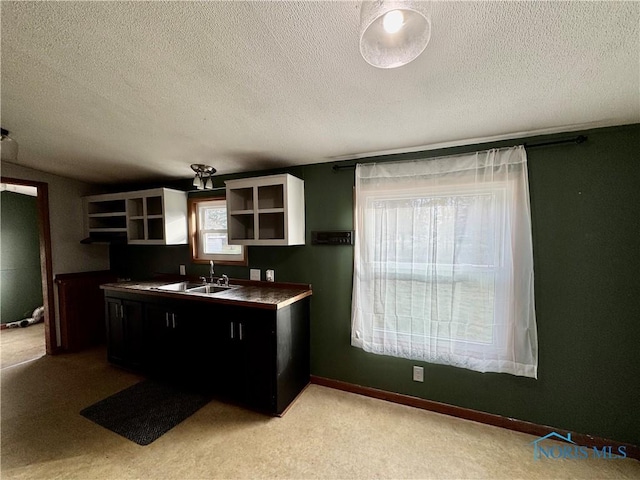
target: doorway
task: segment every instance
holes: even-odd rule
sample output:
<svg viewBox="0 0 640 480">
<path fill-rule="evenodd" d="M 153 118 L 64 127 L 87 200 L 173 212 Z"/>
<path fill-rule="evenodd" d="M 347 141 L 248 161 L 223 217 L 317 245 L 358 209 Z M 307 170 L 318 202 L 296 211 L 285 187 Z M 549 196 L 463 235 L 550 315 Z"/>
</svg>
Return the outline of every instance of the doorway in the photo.
<svg viewBox="0 0 640 480">
<path fill-rule="evenodd" d="M 44 332 L 45 348 L 46 354 L 51 355 L 58 353 L 57 338 L 55 323 L 55 309 L 51 252 L 51 240 L 49 210 L 49 203 L 48 184 L 44 182 L 40 182 L 6 177 L 0 177 L 0 182 L 7 184 L 20 186 L 35 187 L 37 191 L 36 199 L 36 203 L 38 226 L 40 266 L 42 290 L 42 298 L 44 310 Z"/>
</svg>

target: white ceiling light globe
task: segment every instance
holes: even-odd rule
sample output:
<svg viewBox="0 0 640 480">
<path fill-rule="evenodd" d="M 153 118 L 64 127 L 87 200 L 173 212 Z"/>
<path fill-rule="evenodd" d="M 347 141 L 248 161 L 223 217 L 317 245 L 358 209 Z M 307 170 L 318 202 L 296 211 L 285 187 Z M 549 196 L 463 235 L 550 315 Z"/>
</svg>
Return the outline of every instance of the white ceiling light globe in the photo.
<svg viewBox="0 0 640 480">
<path fill-rule="evenodd" d="M 374 1 L 363 1 L 361 5 L 360 36 L 360 51 L 364 60 L 376 68 L 396 68 L 407 64 L 417 58 L 425 49 L 430 39 L 431 31 L 430 21 L 425 10 L 430 3 L 413 0 L 376 0 Z"/>
</svg>

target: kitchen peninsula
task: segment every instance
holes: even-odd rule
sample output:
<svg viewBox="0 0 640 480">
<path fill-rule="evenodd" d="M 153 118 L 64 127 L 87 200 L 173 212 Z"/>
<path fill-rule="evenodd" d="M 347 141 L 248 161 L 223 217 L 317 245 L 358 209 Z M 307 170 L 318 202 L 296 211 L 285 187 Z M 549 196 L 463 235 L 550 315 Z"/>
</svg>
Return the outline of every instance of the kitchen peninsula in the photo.
<svg viewBox="0 0 640 480">
<path fill-rule="evenodd" d="M 309 304 L 312 293 L 310 285 L 231 280 L 231 287 L 182 282 L 121 282 L 104 284 L 108 358 L 111 363 L 127 368 L 194 386 L 235 403 L 270 414 L 281 415 L 309 382 Z"/>
</svg>

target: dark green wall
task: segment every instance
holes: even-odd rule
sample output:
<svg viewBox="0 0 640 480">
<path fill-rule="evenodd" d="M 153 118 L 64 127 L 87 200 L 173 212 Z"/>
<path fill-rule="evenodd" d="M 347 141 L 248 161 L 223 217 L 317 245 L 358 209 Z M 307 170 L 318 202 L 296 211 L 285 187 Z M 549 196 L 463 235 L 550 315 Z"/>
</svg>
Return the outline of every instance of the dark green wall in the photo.
<svg viewBox="0 0 640 480">
<path fill-rule="evenodd" d="M 40 262 L 39 237 L 37 214 L 37 201 L 35 197 L 5 191 L 0 193 L 1 213 L 1 265 L 0 270 L 1 294 L 1 322 L 6 323 L 20 320 L 31 316 L 33 310 L 42 304 L 42 292 Z"/>
<path fill-rule="evenodd" d="M 586 131 L 589 142 L 528 149 L 530 190 L 534 244 L 536 309 L 539 340 L 539 376 L 537 380 L 502 374 L 482 374 L 463 369 L 374 355 L 350 346 L 350 317 L 353 252 L 351 247 L 312 246 L 309 241 L 311 230 L 352 228 L 353 169 L 334 172 L 330 163 L 295 168 L 288 171 L 305 180 L 307 246 L 298 247 L 250 247 L 249 260 L 251 268 L 275 269 L 278 281 L 307 282 L 313 284 L 311 357 L 313 374 L 593 435 L 640 445 L 640 416 L 636 411 L 640 397 L 640 317 L 639 202 L 640 168 L 637 151 L 640 146 L 640 125 Z M 146 277 L 151 272 L 177 272 L 179 262 L 188 264 L 188 273 L 206 274 L 206 266 L 190 265 L 188 247 L 119 247 L 111 249 L 112 266 L 133 277 Z M 513 141 L 461 147 L 418 154 L 383 157 L 382 161 L 453 154 L 522 143 Z M 249 269 L 217 267 L 217 272 L 247 279 Z M 412 382 L 412 365 L 424 365 L 425 383 Z M 573 134 L 523 139 L 532 143 Z"/>
</svg>

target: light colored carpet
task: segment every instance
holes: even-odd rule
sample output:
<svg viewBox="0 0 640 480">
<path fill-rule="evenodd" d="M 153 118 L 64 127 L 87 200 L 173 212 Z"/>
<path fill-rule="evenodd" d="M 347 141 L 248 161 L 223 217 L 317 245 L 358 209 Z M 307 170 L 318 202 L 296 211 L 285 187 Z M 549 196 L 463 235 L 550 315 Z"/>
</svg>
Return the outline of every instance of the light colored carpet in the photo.
<svg viewBox="0 0 640 480">
<path fill-rule="evenodd" d="M 45 342 L 44 321 L 24 328 L 13 328 L 0 330 L 0 357 L 1 367 L 3 368 L 34 359 L 45 355 Z"/>
<path fill-rule="evenodd" d="M 313 385 L 309 386 L 283 418 L 271 418 L 234 406 L 213 401 L 150 445 L 139 446 L 93 423 L 78 414 L 81 409 L 139 381 L 142 377 L 111 367 L 106 363 L 104 350 L 98 349 L 83 353 L 43 358 L 2 370 L 2 430 L 1 479 L 133 479 L 284 478 L 296 479 L 403 478 L 457 479 L 462 478 L 539 478 L 640 478 L 640 462 L 633 460 L 533 460 L 532 436 Z"/>
</svg>

